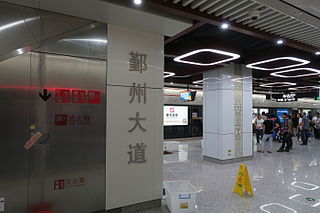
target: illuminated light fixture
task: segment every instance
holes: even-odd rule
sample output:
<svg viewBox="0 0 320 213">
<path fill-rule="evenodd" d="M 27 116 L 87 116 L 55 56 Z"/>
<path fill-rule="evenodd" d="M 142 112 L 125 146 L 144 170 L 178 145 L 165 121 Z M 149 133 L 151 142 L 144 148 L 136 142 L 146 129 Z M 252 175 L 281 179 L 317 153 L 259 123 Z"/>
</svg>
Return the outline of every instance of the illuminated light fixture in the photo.
<svg viewBox="0 0 320 213">
<path fill-rule="evenodd" d="M 173 85 L 173 82 L 170 82 L 171 85 Z"/>
<path fill-rule="evenodd" d="M 305 86 L 301 87 L 290 88 L 287 90 L 307 90 L 320 89 L 320 87 L 318 86 Z"/>
<path fill-rule="evenodd" d="M 200 80 L 196 81 L 191 82 L 194 84 L 203 84 L 203 80 Z"/>
<path fill-rule="evenodd" d="M 23 54 L 24 53 L 23 49 L 19 48 L 21 49 L 18 49 L 16 50 L 19 55 Z"/>
<path fill-rule="evenodd" d="M 228 29 L 229 28 L 229 24 L 227 23 L 223 23 L 221 26 L 222 29 Z"/>
<path fill-rule="evenodd" d="M 316 51 L 318 52 L 315 52 L 315 55 L 320 55 L 320 51 Z"/>
<path fill-rule="evenodd" d="M 0 26 L 0 31 L 3 31 L 8 29 L 19 25 L 27 23 L 25 21 L 29 22 L 32 21 L 39 19 L 39 17 L 32 17 L 34 18 L 29 18 L 25 20 L 21 20 L 13 22 L 3 25 Z"/>
<path fill-rule="evenodd" d="M 177 57 L 173 59 L 175 60 L 174 61 L 182 63 L 190 64 L 194 65 L 205 66 L 210 66 L 226 62 L 234 60 L 240 58 L 240 55 L 233 53 L 228 52 L 215 49 L 198 49 Z M 201 63 L 184 60 L 183 59 L 203 52 L 208 52 L 222 55 L 229 56 L 230 56 L 230 58 L 214 62 L 208 63 Z"/>
<path fill-rule="evenodd" d="M 175 73 L 171 72 L 164 72 L 164 78 L 167 78 L 175 75 Z"/>
<path fill-rule="evenodd" d="M 279 58 L 275 58 L 261 61 L 253 63 L 246 65 L 247 68 L 270 71 L 275 70 L 286 69 L 295 67 L 305 65 L 310 63 L 310 61 L 294 57 L 277 57 Z M 257 66 L 256 65 L 272 62 L 276 61 L 280 61 L 278 60 L 288 60 L 298 62 L 297 64 L 290 65 L 279 67 L 273 68 L 269 68 Z"/>
<path fill-rule="evenodd" d="M 305 77 L 309 76 L 320 75 L 320 70 L 315 69 L 311 68 L 295 68 L 293 69 L 287 70 L 274 72 L 270 74 L 270 75 L 282 78 L 296 78 Z M 312 72 L 308 74 L 303 74 L 291 76 L 289 75 L 284 75 L 284 73 L 294 72 L 296 71 L 308 71 Z"/>
<path fill-rule="evenodd" d="M 78 41 L 82 42 L 80 41 L 88 42 L 103 43 L 107 44 L 108 43 L 107 40 L 103 39 L 97 39 L 99 38 L 93 39 L 91 39 L 87 38 L 89 39 L 83 38 L 84 39 L 78 38 L 79 39 L 73 38 L 75 39 L 62 39 L 62 41 Z"/>
<path fill-rule="evenodd" d="M 295 86 L 296 84 L 297 83 L 287 82 L 272 82 L 274 83 L 261 84 L 260 87 L 266 87 L 271 88 L 276 87 L 274 88 L 280 87 L 284 87 Z"/>
<path fill-rule="evenodd" d="M 143 4 L 142 3 L 142 0 L 134 0 L 134 4 L 139 5 Z"/>
<path fill-rule="evenodd" d="M 281 45 L 285 42 L 281 39 L 279 39 L 279 41 L 278 39 L 276 43 L 279 45 Z"/>
</svg>

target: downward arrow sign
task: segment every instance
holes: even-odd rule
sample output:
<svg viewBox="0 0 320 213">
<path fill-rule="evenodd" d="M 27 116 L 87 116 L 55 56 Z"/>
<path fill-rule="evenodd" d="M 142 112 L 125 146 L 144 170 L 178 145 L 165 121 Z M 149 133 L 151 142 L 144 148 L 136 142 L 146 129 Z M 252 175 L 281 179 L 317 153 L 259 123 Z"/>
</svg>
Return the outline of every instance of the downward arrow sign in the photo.
<svg viewBox="0 0 320 213">
<path fill-rule="evenodd" d="M 40 91 L 39 94 L 39 95 L 43 100 L 44 101 L 46 102 L 51 96 L 51 93 L 48 94 L 48 90 L 47 89 L 43 89 L 43 95 Z"/>
</svg>

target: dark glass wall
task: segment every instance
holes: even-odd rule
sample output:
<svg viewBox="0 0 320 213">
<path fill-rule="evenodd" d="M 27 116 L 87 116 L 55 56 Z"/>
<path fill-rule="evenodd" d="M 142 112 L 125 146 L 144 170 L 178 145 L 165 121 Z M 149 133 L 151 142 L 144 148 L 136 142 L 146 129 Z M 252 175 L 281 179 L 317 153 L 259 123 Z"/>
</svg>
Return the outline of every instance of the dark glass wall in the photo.
<svg viewBox="0 0 320 213">
<path fill-rule="evenodd" d="M 202 137 L 203 135 L 203 109 L 202 105 L 189 105 L 188 108 L 188 125 L 182 126 L 164 126 L 164 137 L 165 139 L 176 138 L 181 138 L 198 137 Z M 168 105 L 171 106 L 183 106 L 181 105 Z"/>
</svg>

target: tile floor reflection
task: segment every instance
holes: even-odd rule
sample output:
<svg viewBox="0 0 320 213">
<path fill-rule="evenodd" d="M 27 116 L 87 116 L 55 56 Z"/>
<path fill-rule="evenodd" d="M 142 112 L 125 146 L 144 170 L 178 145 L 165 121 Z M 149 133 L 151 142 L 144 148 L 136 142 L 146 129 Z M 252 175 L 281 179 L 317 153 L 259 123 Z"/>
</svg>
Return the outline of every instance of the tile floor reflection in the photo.
<svg viewBox="0 0 320 213">
<path fill-rule="evenodd" d="M 298 141 L 294 140 L 294 145 L 293 150 L 289 153 L 278 153 L 274 151 L 281 145 L 274 142 L 273 153 L 271 154 L 255 152 L 253 160 L 242 162 L 248 166 L 249 172 L 254 190 L 256 196 L 252 197 L 245 196 L 240 197 L 232 191 L 240 163 L 221 165 L 202 160 L 201 149 L 201 141 L 181 141 L 179 147 L 179 152 L 164 156 L 164 180 L 189 180 L 199 191 L 197 202 L 197 212 L 206 213 L 293 213 L 320 213 L 320 142 L 313 139 L 308 146 L 300 146 Z M 166 213 L 170 212 L 164 204 L 162 208 L 145 210 L 143 213 L 155 213 L 159 212 Z"/>
</svg>

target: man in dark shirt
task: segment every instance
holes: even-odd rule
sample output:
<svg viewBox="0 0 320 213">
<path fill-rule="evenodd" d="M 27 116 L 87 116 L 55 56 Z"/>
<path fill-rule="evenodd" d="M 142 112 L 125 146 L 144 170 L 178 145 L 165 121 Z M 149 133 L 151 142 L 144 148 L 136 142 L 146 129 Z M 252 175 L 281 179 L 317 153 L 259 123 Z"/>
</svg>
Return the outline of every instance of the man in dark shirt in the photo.
<svg viewBox="0 0 320 213">
<path fill-rule="evenodd" d="M 269 153 L 271 153 L 272 145 L 272 134 L 274 130 L 274 129 L 278 127 L 278 124 L 276 123 L 274 123 L 274 121 L 270 119 L 270 117 L 267 113 L 266 118 L 266 119 L 263 124 L 264 134 L 262 140 L 263 146 L 264 146 L 262 151 L 261 146 L 262 145 L 258 146 L 258 152 L 260 152 L 264 153 L 266 150 Z"/>
<path fill-rule="evenodd" d="M 292 146 L 292 141 L 290 137 L 291 137 L 292 132 L 292 128 L 291 123 L 288 117 L 287 113 L 283 113 L 282 116 L 283 120 L 281 128 L 282 141 L 282 145 L 278 151 L 276 152 L 289 152 L 289 150 Z"/>
<path fill-rule="evenodd" d="M 300 124 L 302 132 L 302 139 L 303 143 L 300 145 L 307 145 L 309 137 L 309 131 L 310 125 L 310 121 L 305 112 L 303 112 L 303 116 L 301 124 Z"/>
</svg>

